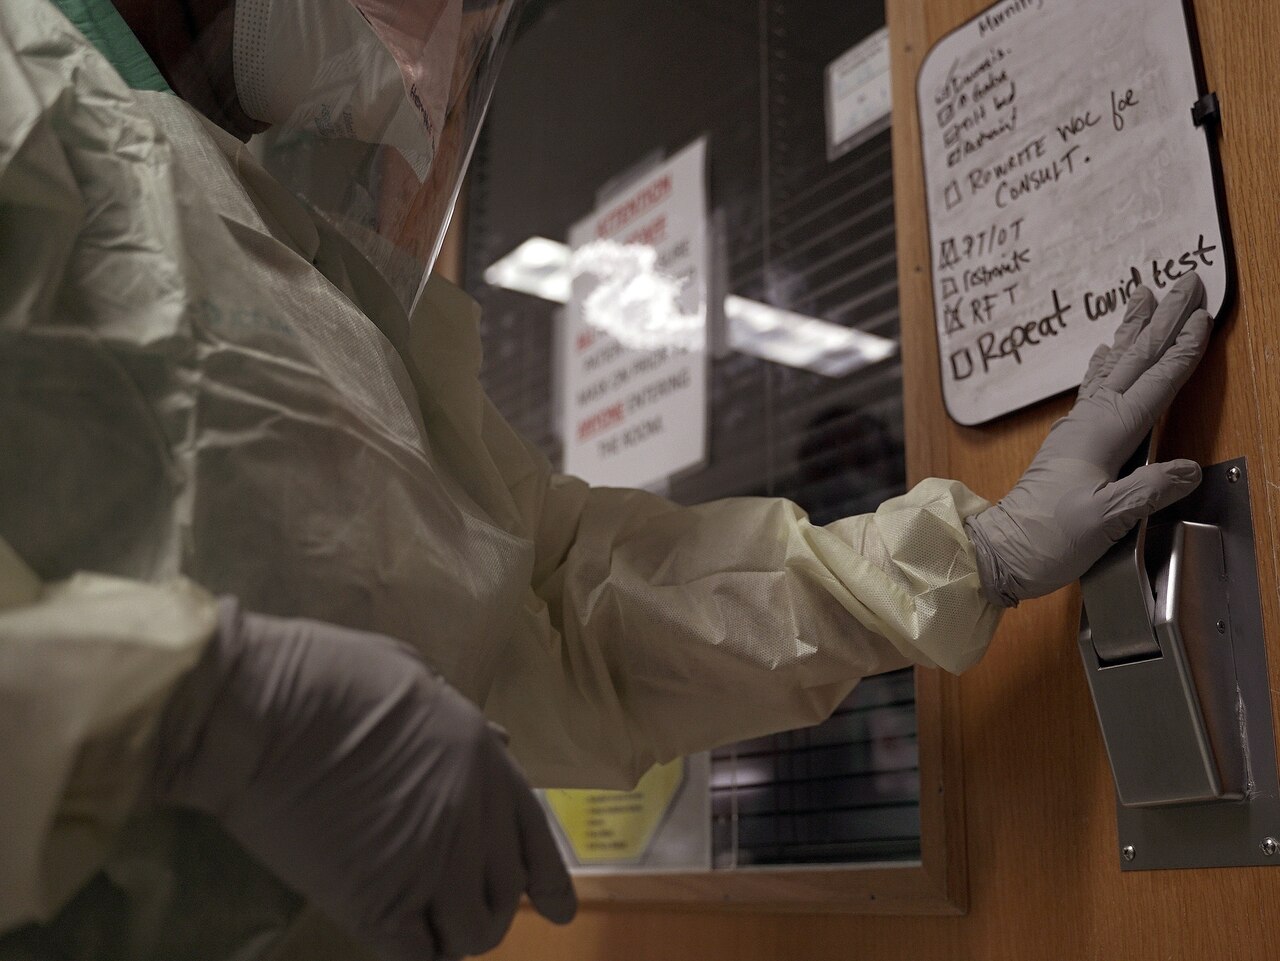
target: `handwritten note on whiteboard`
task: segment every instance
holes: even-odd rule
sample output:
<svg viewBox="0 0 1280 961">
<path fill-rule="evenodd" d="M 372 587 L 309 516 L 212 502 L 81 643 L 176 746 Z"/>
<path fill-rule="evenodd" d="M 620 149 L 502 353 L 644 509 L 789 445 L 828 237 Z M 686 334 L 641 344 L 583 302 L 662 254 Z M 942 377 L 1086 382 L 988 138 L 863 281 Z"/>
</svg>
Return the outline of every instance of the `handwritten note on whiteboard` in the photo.
<svg viewBox="0 0 1280 961">
<path fill-rule="evenodd" d="M 917 83 L 930 231 L 933 289 L 944 398 L 950 415 L 962 424 L 979 424 L 1076 386 L 1095 347 L 1112 336 L 1134 289 L 1145 284 L 1159 296 L 1178 276 L 1195 269 L 1204 279 L 1211 313 L 1224 303 L 1229 275 L 1206 130 L 1193 122 L 1191 108 L 1200 96 L 1183 0 L 1003 0 L 942 39 L 926 56 Z"/>
</svg>

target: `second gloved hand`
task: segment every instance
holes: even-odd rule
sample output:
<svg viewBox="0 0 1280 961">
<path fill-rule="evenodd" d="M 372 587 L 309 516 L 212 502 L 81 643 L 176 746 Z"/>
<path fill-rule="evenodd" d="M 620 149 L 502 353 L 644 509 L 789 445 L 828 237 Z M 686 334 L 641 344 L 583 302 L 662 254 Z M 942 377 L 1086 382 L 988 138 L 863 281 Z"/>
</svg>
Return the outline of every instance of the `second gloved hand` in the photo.
<svg viewBox="0 0 1280 961">
<path fill-rule="evenodd" d="M 243 613 L 234 600 L 222 603 L 219 631 L 203 659 L 170 700 L 162 726 L 155 790 L 161 802 L 193 807 L 216 816 L 226 831 L 279 877 L 322 909 L 332 920 L 390 961 L 426 961 L 481 953 L 498 945 L 526 891 L 540 914 L 562 924 L 576 911 L 575 895 L 541 807 L 499 738 L 472 704 L 431 673 L 413 651 L 385 637 L 304 620 L 288 620 Z"/>
<path fill-rule="evenodd" d="M 1205 295 L 1202 283 L 1194 273 L 1181 278 L 1158 305 L 1146 287 L 1134 292 L 1112 346 L 1102 345 L 1091 360 L 1073 410 L 1054 425 L 1036 457 L 1014 489 L 995 506 L 965 522 L 975 550 L 984 593 L 992 603 L 1013 607 L 1019 600 L 1046 595 L 1078 579 L 1114 544 L 1143 518 L 1183 498 L 1199 484 L 1201 473 L 1195 461 L 1178 460 L 1144 466 L 1117 480 L 1119 472 L 1195 369 L 1208 344 L 1212 323 L 1203 306 Z"/>
</svg>

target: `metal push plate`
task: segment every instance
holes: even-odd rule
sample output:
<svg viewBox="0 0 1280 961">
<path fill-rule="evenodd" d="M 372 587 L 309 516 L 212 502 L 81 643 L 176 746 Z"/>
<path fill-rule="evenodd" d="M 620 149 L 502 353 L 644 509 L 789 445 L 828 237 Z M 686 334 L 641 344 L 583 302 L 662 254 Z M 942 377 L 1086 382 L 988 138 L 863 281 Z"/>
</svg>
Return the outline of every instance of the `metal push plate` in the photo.
<svg viewBox="0 0 1280 961">
<path fill-rule="evenodd" d="M 1151 519 L 1151 528 L 1183 521 L 1216 526 L 1221 532 L 1226 588 L 1226 633 L 1233 655 L 1245 765 L 1243 798 L 1157 806 L 1126 806 L 1117 800 L 1118 860 L 1124 871 L 1280 864 L 1280 786 L 1278 782 L 1265 640 L 1263 632 L 1246 459 L 1241 458 L 1204 468 L 1202 485 L 1194 494 Z M 1088 670 L 1092 644 L 1087 627 L 1082 631 L 1081 644 Z"/>
</svg>

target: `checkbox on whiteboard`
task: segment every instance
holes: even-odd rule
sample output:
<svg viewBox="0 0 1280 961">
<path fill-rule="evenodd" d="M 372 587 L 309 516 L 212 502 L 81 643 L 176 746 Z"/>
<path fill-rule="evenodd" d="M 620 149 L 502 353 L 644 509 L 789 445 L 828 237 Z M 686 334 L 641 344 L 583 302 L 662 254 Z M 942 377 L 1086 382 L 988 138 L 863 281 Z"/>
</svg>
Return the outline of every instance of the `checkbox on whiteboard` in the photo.
<svg viewBox="0 0 1280 961">
<path fill-rule="evenodd" d="M 961 302 L 957 300 L 952 303 L 944 305 L 943 310 L 944 317 L 945 333 L 949 335 L 961 332 L 966 328 L 960 317 L 960 310 Z"/>
<path fill-rule="evenodd" d="M 953 209 L 962 202 L 962 196 L 960 187 L 957 181 L 953 180 L 944 190 L 944 198 L 947 210 Z"/>
<path fill-rule="evenodd" d="M 937 120 L 940 127 L 948 124 L 954 115 L 954 106 L 951 104 L 946 104 L 937 112 Z"/>
</svg>

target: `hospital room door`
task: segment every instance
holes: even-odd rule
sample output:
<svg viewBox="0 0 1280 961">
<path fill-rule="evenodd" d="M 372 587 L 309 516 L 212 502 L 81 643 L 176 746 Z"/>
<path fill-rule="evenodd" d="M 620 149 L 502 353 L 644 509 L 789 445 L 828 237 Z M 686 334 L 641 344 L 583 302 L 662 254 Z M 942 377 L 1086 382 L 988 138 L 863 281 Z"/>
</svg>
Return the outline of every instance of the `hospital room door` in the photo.
<svg viewBox="0 0 1280 961">
<path fill-rule="evenodd" d="M 1280 957 L 1280 870 L 1263 867 L 1139 872 L 1120 871 L 1113 783 L 1076 644 L 1080 593 L 1071 589 L 1011 611 L 984 662 L 948 685 L 959 706 L 963 761 L 962 822 L 968 866 L 968 913 L 948 918 L 723 910 L 713 905 L 685 909 L 588 907 L 571 927 L 560 931 L 525 914 L 495 957 L 523 961 L 782 961 L 1064 961 L 1145 959 L 1251 961 Z M 1233 307 L 1220 319 L 1208 357 L 1172 412 L 1163 453 L 1212 463 L 1248 457 L 1271 688 L 1280 693 L 1280 272 L 1280 4 L 1194 0 L 1193 8 L 1207 83 L 1223 104 L 1220 156 L 1239 289 Z M 933 42 L 986 7 L 984 0 L 887 0 L 893 67 L 893 143 L 909 472 L 913 481 L 931 475 L 961 478 L 985 497 L 997 498 L 1012 485 L 1067 401 L 1062 397 L 979 428 L 962 428 L 947 417 L 940 394 L 915 90 L 916 70 Z"/>
</svg>

